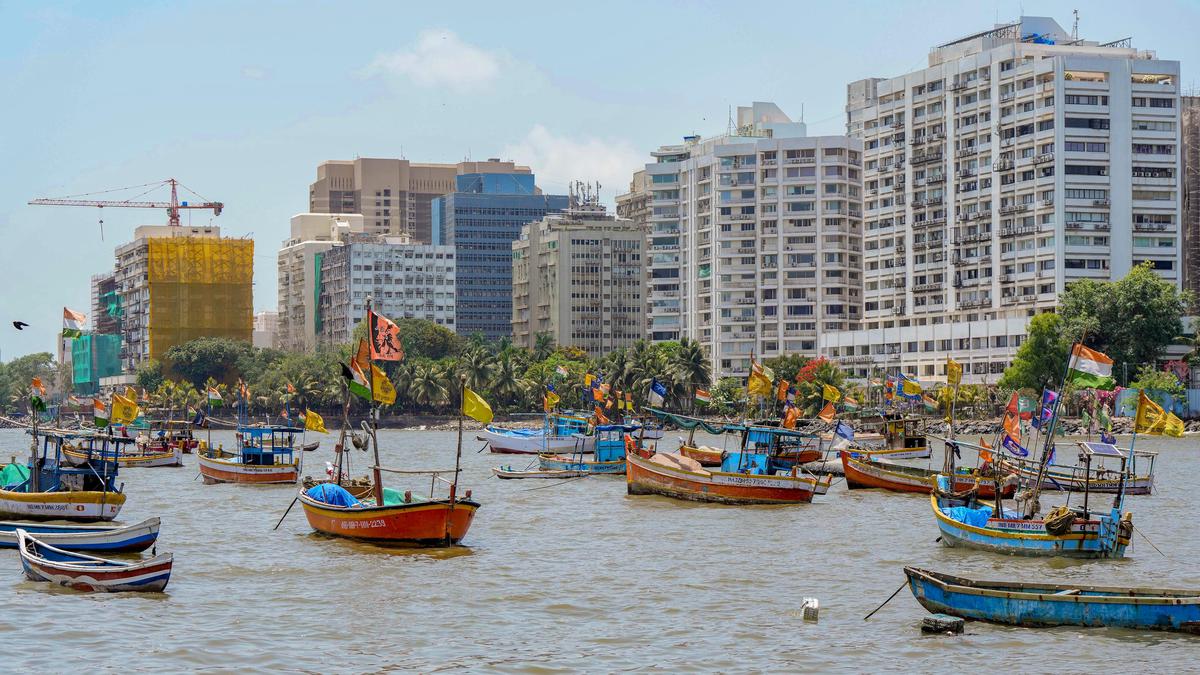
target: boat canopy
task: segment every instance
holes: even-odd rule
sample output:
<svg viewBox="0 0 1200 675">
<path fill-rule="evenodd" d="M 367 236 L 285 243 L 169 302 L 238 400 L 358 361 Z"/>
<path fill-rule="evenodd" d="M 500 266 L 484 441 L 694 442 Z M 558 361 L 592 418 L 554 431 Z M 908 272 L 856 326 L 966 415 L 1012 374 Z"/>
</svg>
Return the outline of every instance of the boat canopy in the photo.
<svg viewBox="0 0 1200 675">
<path fill-rule="evenodd" d="M 1115 457 L 1125 459 L 1127 454 L 1113 444 L 1093 442 L 1079 442 L 1078 444 L 1084 453 L 1089 456 L 1110 457 Z"/>
<path fill-rule="evenodd" d="M 690 431 L 696 429 L 700 429 L 711 434 L 719 435 L 725 432 L 724 425 L 714 425 L 702 419 L 675 414 L 653 408 L 646 408 L 654 415 L 664 422 L 669 422 L 674 424 L 678 427 Z"/>
</svg>

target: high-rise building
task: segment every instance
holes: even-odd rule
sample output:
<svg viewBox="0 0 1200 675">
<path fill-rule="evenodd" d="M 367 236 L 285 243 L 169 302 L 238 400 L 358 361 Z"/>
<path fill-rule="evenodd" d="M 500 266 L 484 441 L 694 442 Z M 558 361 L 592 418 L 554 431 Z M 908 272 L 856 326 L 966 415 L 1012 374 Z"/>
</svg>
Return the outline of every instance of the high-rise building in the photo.
<svg viewBox="0 0 1200 675">
<path fill-rule="evenodd" d="M 254 346 L 260 348 L 275 348 L 278 329 L 278 322 L 279 316 L 277 312 L 268 310 L 259 312 L 254 315 L 254 324 L 252 340 Z"/>
<path fill-rule="evenodd" d="M 534 349 L 538 334 L 549 334 L 557 345 L 579 347 L 595 358 L 644 339 L 644 316 L 645 231 L 631 221 L 609 216 L 591 192 L 588 197 L 576 200 L 574 207 L 563 213 L 553 214 L 523 227 L 519 239 L 511 244 L 513 298 L 512 311 L 512 331 L 514 345 Z"/>
<path fill-rule="evenodd" d="M 252 239 L 221 237 L 219 227 L 142 226 L 135 230 L 135 240 L 117 248 L 114 274 L 122 339 L 122 364 L 127 373 L 147 359 L 162 359 L 169 348 L 202 337 L 224 337 L 251 342 L 253 326 L 252 284 L 254 243 Z"/>
<path fill-rule="evenodd" d="M 1182 228 L 1184 244 L 1184 287 L 1200 295 L 1200 96 L 1184 96 L 1180 98 L 1183 156 L 1182 166 L 1183 176 L 1183 209 Z"/>
<path fill-rule="evenodd" d="M 925 69 L 892 78 L 861 80 L 848 85 L 847 133 L 863 142 L 865 205 L 863 316 L 861 330 L 828 333 L 821 338 L 821 352 L 849 366 L 862 378 L 875 366 L 928 378 L 942 377 L 947 354 L 964 363 L 967 381 L 994 381 L 1006 368 L 1024 336 L 1029 315 L 1055 309 L 1058 294 L 1075 279 L 1120 279 L 1136 264 L 1149 261 L 1165 279 L 1181 282 L 1179 64 L 1133 48 L 1128 39 L 1103 44 L 1074 37 L 1049 18 L 1025 17 L 934 48 Z"/>
<path fill-rule="evenodd" d="M 278 253 L 278 323 L 274 346 L 289 351 L 310 352 L 317 346 L 320 320 L 318 312 L 317 299 L 320 287 L 321 254 L 340 244 L 350 233 L 363 233 L 365 219 L 359 214 L 304 213 L 291 217 L 291 236 L 286 240 Z"/>
<path fill-rule="evenodd" d="M 365 234 L 347 234 L 342 243 L 321 254 L 318 305 L 318 339 L 321 344 L 350 344 L 355 326 L 364 318 L 367 298 L 371 297 L 373 310 L 394 320 L 406 318 L 427 319 L 452 330 L 455 326 L 455 253 L 453 247 L 411 243 L 404 237 L 381 236 Z"/>
<path fill-rule="evenodd" d="M 759 359 L 794 353 L 815 355 L 821 334 L 857 328 L 861 317 L 862 259 L 862 141 L 841 136 L 807 137 L 804 122 L 794 122 L 773 103 L 757 102 L 737 109 L 737 127 L 726 134 L 707 139 L 688 135 L 682 144 L 659 147 L 645 168 L 644 184 L 635 177 L 631 193 L 617 199 L 634 214 L 646 213 L 648 224 L 648 336 L 655 341 L 696 338 L 708 352 L 716 377 L 748 375 L 752 356 Z M 642 190 L 649 190 L 648 208 L 637 206 Z"/>
<path fill-rule="evenodd" d="M 543 195 L 535 185 L 535 176 L 525 170 L 508 173 L 468 173 L 455 176 L 455 191 L 433 201 L 433 244 L 453 245 L 456 253 L 456 275 L 457 283 L 455 311 L 457 333 L 466 336 L 480 334 L 490 341 L 511 335 L 512 271 L 512 244 L 519 236 L 523 225 L 567 208 L 567 195 Z"/>
<path fill-rule="evenodd" d="M 433 239 L 432 200 L 440 196 L 455 191 L 455 176 L 471 173 L 530 173 L 528 168 L 497 160 L 482 162 L 467 161 L 456 164 L 413 163 L 405 159 L 360 158 L 352 160 L 328 160 L 317 166 L 317 180 L 309 186 L 309 211 L 315 213 L 356 213 L 364 216 L 366 231 L 373 234 L 408 236 L 416 243 L 430 243 Z"/>
<path fill-rule="evenodd" d="M 616 196 L 616 211 L 617 217 L 630 220 L 639 225 L 644 225 L 648 223 L 651 212 L 649 202 L 651 184 L 648 174 L 643 169 L 635 172 L 630 182 L 629 192 Z"/>
<path fill-rule="evenodd" d="M 120 328 L 119 319 L 121 314 L 120 297 L 117 291 L 116 277 L 112 271 L 91 276 L 91 301 L 90 322 L 95 333 L 116 335 L 120 334 Z"/>
</svg>

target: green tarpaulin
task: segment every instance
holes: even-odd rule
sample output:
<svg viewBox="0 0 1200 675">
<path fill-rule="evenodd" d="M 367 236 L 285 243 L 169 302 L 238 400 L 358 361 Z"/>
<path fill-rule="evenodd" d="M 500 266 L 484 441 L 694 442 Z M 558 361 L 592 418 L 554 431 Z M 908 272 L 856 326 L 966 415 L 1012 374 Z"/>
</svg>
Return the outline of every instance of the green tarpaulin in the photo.
<svg viewBox="0 0 1200 675">
<path fill-rule="evenodd" d="M 22 484 L 29 479 L 30 472 L 28 466 L 19 464 L 9 464 L 0 469 L 0 486 L 7 488 Z"/>
<path fill-rule="evenodd" d="M 699 428 L 711 434 L 720 434 L 724 432 L 724 425 L 714 425 L 704 420 L 696 418 L 673 414 L 660 410 L 652 408 L 646 408 L 653 414 L 661 420 L 675 425 L 680 428 L 687 430 L 691 430 Z"/>
</svg>

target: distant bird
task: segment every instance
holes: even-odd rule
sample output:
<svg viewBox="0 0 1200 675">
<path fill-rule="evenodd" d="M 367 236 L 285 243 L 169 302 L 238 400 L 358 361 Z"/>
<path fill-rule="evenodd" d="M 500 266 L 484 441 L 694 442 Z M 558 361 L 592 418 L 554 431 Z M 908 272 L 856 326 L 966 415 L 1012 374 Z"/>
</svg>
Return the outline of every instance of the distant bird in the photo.
<svg viewBox="0 0 1200 675">
<path fill-rule="evenodd" d="M 13 321 L 12 324 L 17 330 L 22 330 L 30 324 L 22 321 Z"/>
</svg>

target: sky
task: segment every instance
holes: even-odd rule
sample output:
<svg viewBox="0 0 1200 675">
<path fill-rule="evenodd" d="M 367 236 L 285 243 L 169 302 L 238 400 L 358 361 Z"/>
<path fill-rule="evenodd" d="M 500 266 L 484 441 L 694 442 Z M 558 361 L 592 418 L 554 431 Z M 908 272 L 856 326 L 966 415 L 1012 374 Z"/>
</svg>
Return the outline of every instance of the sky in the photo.
<svg viewBox="0 0 1200 675">
<path fill-rule="evenodd" d="M 639 2 L 575 3 L 219 2 L 0 2 L 0 281 L 0 361 L 35 351 L 53 351 L 63 306 L 89 312 L 90 276 L 112 269 L 114 247 L 130 240 L 135 226 L 166 223 L 165 211 L 105 208 L 102 239 L 97 208 L 27 206 L 29 199 L 90 193 L 176 178 L 203 198 L 225 203 L 224 214 L 185 210 L 183 224 L 218 224 L 225 234 L 255 239 L 255 311 L 276 308 L 275 256 L 293 215 L 307 210 L 308 189 L 320 161 L 368 156 L 441 163 L 501 156 L 532 167 L 544 191 L 562 194 L 571 180 L 599 181 L 609 204 L 656 147 L 691 133 L 709 135 L 724 132 L 731 107 L 772 100 L 795 119 L 803 112 L 811 135 L 842 134 L 846 83 L 866 77 L 891 77 L 924 67 L 930 47 L 1020 17 L 1023 3 L 1007 0 L 968 2 Z M 1080 7 L 1079 35 L 1104 42 L 1132 36 L 1135 46 L 1182 63 L 1184 86 L 1194 86 L 1200 55 L 1200 0 L 1151 3 L 1030 1 L 1028 13 L 1054 17 L 1070 31 L 1073 8 Z M 143 199 L 166 200 L 168 193 L 159 189 Z M 13 319 L 31 324 L 21 332 L 10 326 Z M 96 196 L 132 198 L 136 191 Z"/>
</svg>

